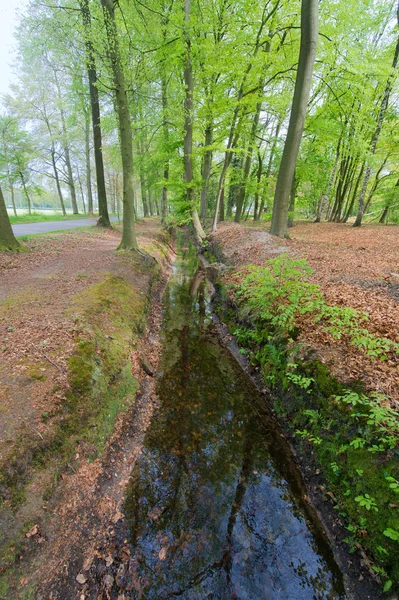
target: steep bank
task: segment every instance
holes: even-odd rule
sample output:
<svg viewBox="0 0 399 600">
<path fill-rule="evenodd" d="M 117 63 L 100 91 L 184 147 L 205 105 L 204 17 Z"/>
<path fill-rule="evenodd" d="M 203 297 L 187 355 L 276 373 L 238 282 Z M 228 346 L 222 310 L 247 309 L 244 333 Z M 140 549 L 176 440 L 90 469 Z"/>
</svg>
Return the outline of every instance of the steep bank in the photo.
<svg viewBox="0 0 399 600">
<path fill-rule="evenodd" d="M 141 365 L 156 356 L 156 338 L 151 345 L 148 325 L 156 329 L 156 301 L 159 297 L 170 258 L 169 240 L 156 221 L 148 220 L 138 226 L 139 245 L 158 260 L 155 264 L 130 253 L 115 253 L 120 232 L 91 230 L 51 236 L 30 241 L 31 251 L 21 256 L 1 255 L 2 275 L 0 323 L 4 343 L 0 370 L 1 426 L 1 486 L 2 500 L 1 537 L 1 598 L 29 597 L 44 578 L 51 563 L 56 570 L 71 559 L 70 554 L 84 527 L 95 529 L 94 521 L 116 515 L 118 502 L 113 485 L 108 496 L 101 494 L 100 480 L 107 481 L 118 449 L 129 437 L 129 428 L 138 433 L 145 425 L 151 403 L 141 398 L 139 390 L 144 373 Z"/>
</svg>

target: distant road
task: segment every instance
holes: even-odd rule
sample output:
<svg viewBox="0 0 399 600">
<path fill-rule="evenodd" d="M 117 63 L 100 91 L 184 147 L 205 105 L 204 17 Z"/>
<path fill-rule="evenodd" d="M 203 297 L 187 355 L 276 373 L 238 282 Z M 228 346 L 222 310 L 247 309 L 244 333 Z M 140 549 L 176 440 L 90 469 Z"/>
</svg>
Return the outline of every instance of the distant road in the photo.
<svg viewBox="0 0 399 600">
<path fill-rule="evenodd" d="M 22 236 L 36 234 L 47 233 L 60 230 L 65 230 L 74 229 L 80 227 L 95 225 L 98 220 L 94 218 L 89 218 L 85 219 L 81 219 L 60 221 L 50 221 L 33 223 L 19 224 L 11 225 L 15 236 Z M 114 222 L 118 220 L 117 217 L 110 217 L 110 221 Z"/>
</svg>

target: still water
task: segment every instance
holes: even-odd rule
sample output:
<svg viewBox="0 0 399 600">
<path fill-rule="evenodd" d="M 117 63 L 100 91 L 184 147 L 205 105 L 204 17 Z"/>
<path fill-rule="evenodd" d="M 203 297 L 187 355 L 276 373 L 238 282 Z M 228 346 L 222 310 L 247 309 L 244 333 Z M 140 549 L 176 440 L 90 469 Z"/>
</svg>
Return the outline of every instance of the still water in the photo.
<svg viewBox="0 0 399 600">
<path fill-rule="evenodd" d="M 182 248 L 164 298 L 163 348 L 158 383 L 158 392 L 161 405 L 146 435 L 143 451 L 132 473 L 126 508 L 131 531 L 134 598 L 156 599 L 179 598 L 190 600 L 218 599 L 223 600 L 303 600 L 344 598 L 342 579 L 320 527 L 303 501 L 304 490 L 290 452 L 278 428 L 252 383 L 217 340 L 208 305 L 206 283 L 200 275 L 194 250 Z"/>
</svg>

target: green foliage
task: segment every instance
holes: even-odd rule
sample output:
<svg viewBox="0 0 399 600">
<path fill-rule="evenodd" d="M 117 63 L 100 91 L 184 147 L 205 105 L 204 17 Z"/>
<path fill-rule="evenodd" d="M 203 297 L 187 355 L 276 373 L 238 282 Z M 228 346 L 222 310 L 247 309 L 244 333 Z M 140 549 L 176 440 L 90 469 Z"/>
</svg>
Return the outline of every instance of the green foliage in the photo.
<svg viewBox="0 0 399 600">
<path fill-rule="evenodd" d="M 284 254 L 277 258 L 269 260 L 264 267 L 251 266 L 248 273 L 237 287 L 236 292 L 242 314 L 247 316 L 260 327 L 264 327 L 266 332 L 272 329 L 274 337 L 277 330 L 288 338 L 295 337 L 295 330 L 301 316 L 310 315 L 314 323 L 321 323 L 325 331 L 329 332 L 336 339 L 345 338 L 353 345 L 370 357 L 386 360 L 388 352 L 399 351 L 399 345 L 386 338 L 377 337 L 360 324 L 368 320 L 368 315 L 349 307 L 331 306 L 326 303 L 319 285 L 308 282 L 312 272 L 305 259 L 294 259 Z"/>
</svg>

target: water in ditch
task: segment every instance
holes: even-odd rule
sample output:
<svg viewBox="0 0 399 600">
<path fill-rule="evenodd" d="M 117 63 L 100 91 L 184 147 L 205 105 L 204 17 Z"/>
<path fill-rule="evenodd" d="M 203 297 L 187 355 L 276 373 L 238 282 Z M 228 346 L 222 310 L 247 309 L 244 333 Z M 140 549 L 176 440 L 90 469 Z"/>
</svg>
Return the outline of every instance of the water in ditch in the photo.
<svg viewBox="0 0 399 600">
<path fill-rule="evenodd" d="M 344 598 L 342 579 L 317 520 L 304 501 L 300 477 L 284 439 L 252 383 L 217 340 L 207 302 L 206 283 L 198 274 L 195 250 L 182 248 L 164 298 L 163 347 L 158 385 L 161 406 L 146 435 L 143 451 L 133 470 L 126 506 L 132 541 L 133 597 L 158 600 L 178 597 L 188 600 L 218 599 L 223 600 L 304 600 Z"/>
</svg>

